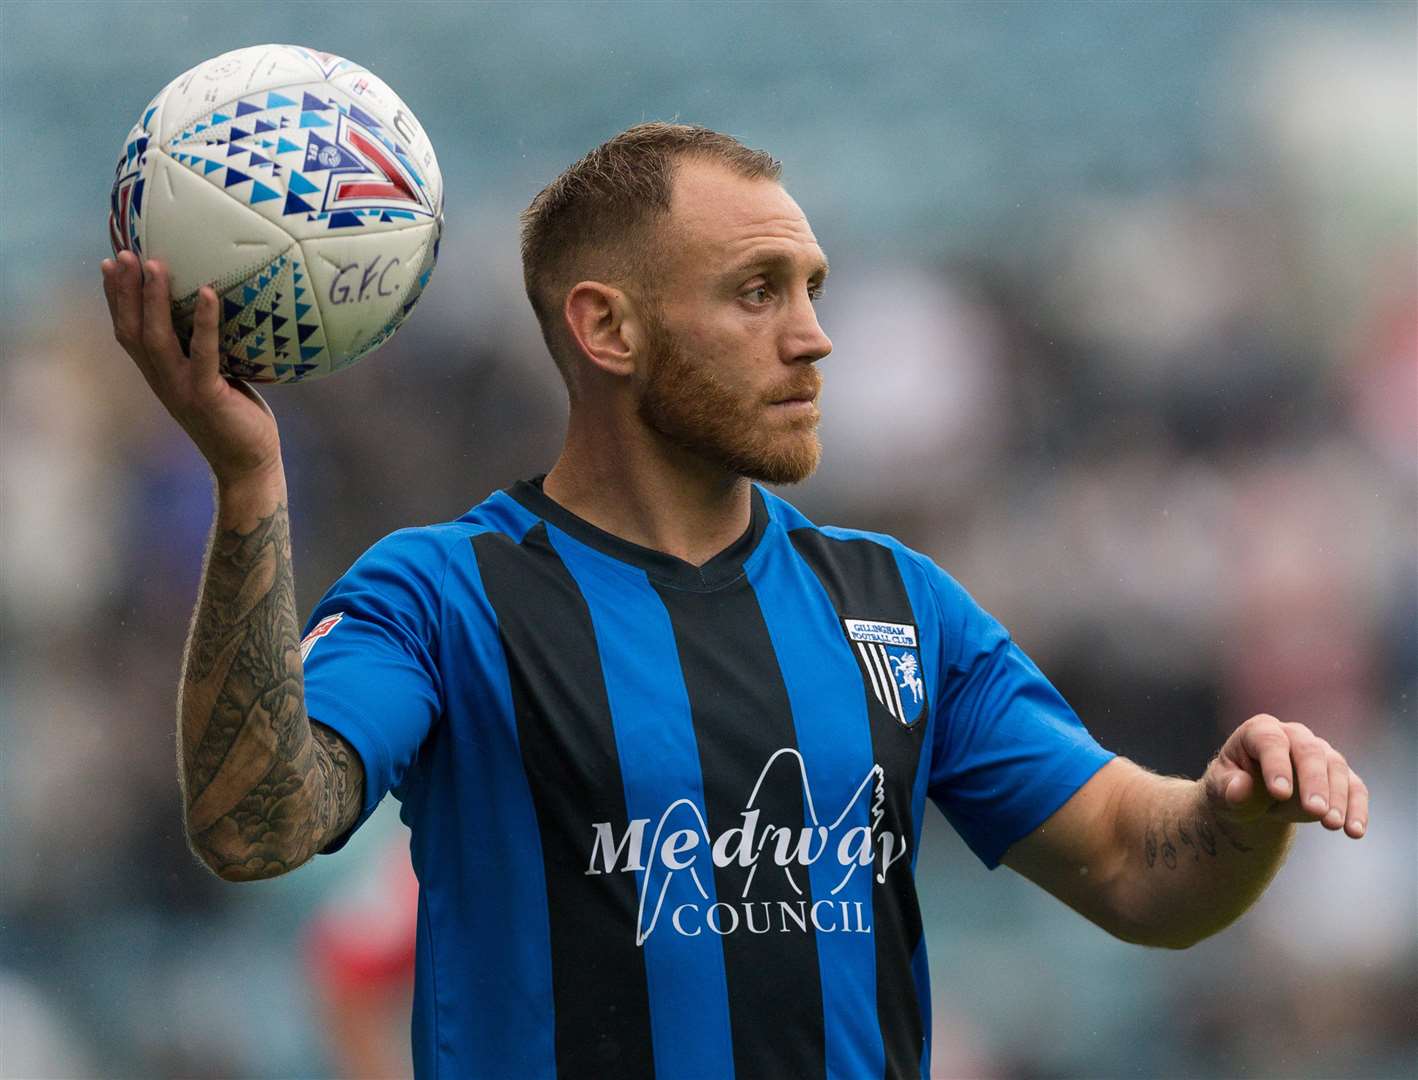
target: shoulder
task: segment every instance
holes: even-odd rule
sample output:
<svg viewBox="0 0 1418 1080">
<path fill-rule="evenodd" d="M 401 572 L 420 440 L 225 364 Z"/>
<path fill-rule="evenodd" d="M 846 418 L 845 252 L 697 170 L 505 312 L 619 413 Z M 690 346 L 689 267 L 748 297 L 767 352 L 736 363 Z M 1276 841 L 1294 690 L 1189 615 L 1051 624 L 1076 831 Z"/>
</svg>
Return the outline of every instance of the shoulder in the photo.
<svg viewBox="0 0 1418 1080">
<path fill-rule="evenodd" d="M 529 525 L 523 519 L 530 516 L 503 492 L 496 492 L 455 520 L 402 528 L 386 535 L 369 547 L 354 564 L 354 569 L 384 567 L 425 575 L 431 573 L 441 575 L 455 555 L 468 549 L 469 541 L 486 534 L 499 534 L 518 539 Z"/>
<path fill-rule="evenodd" d="M 472 564 L 472 542 L 480 535 L 499 532 L 492 524 L 477 515 L 480 506 L 458 520 L 401 528 L 384 536 L 369 546 L 328 589 L 310 616 L 310 625 L 336 614 L 349 614 L 389 626 L 399 625 L 423 641 L 437 641 L 449 606 L 463 604 L 469 594 L 476 594 L 475 575 L 456 569 L 461 565 L 466 568 Z"/>
<path fill-rule="evenodd" d="M 934 590 L 942 587 L 947 593 L 966 594 L 956 581 L 930 557 L 888 534 L 835 525 L 818 524 L 781 497 L 760 488 L 771 520 L 780 526 L 797 545 L 811 544 L 829 549 L 840 545 L 869 546 L 877 550 L 876 559 L 894 561 L 907 585 L 915 584 Z"/>
<path fill-rule="evenodd" d="M 810 547 L 841 563 L 869 571 L 872 566 L 888 566 L 896 571 L 919 616 L 934 618 L 965 657 L 992 650 L 1009 637 L 1003 627 L 985 611 L 965 587 L 930 556 L 885 533 L 834 525 L 819 525 L 783 499 L 765 491 L 763 493 L 771 518 L 783 528 L 801 554 Z M 851 552 L 871 551 L 868 558 Z"/>
<path fill-rule="evenodd" d="M 486 531 L 485 527 L 459 521 L 402 528 L 382 537 L 362 553 L 352 567 L 352 571 L 369 573 L 382 570 L 420 576 L 441 576 L 453 554 L 473 536 Z"/>
</svg>

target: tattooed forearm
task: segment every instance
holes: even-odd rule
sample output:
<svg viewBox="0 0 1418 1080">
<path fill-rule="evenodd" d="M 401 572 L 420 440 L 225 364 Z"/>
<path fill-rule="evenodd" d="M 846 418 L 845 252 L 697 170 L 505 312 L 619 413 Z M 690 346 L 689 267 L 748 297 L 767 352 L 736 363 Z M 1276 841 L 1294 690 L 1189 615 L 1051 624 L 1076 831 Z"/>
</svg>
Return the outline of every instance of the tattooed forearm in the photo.
<svg viewBox="0 0 1418 1080">
<path fill-rule="evenodd" d="M 1164 809 L 1145 829 L 1143 843 L 1145 864 L 1150 870 L 1159 862 L 1168 869 L 1175 869 L 1181 861 L 1200 862 L 1203 855 L 1213 858 L 1218 856 L 1218 833 L 1229 849 L 1239 852 L 1249 852 L 1252 848 L 1241 842 L 1222 822 L 1200 818 L 1188 819 Z"/>
<path fill-rule="evenodd" d="M 356 818 L 362 795 L 363 774 L 358 758 L 332 731 L 313 727 L 305 715 L 287 509 L 282 504 L 248 531 L 228 530 L 213 536 L 200 599 L 188 643 L 179 707 L 180 774 L 190 840 L 209 866 L 224 877 L 239 879 L 272 876 L 296 867 Z"/>
</svg>

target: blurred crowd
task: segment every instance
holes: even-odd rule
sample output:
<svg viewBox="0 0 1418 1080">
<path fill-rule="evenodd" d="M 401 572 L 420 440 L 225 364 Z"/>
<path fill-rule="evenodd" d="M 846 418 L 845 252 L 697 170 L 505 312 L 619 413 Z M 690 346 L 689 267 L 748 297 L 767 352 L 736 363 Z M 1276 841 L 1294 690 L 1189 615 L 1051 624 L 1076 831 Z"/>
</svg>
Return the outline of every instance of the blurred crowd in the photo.
<svg viewBox="0 0 1418 1080">
<path fill-rule="evenodd" d="M 836 348 L 824 362 L 824 464 L 815 479 L 785 494 L 816 520 L 890 532 L 933 556 L 1008 626 L 1104 744 L 1160 772 L 1195 776 L 1232 727 L 1259 711 L 1306 723 L 1345 752 L 1375 794 L 1371 830 L 1360 844 L 1309 828 L 1260 907 L 1220 937 L 1180 956 L 1120 946 L 1024 883 L 985 873 L 932 810 L 919 874 L 933 968 L 935 1068 L 940 1077 L 1411 1075 L 1418 1058 L 1418 877 L 1415 867 L 1418 661 L 1418 286 L 1412 133 L 1415 71 L 1352 63 L 1345 37 L 1300 35 L 1252 71 L 1241 132 L 1221 167 L 1144 192 L 1097 188 L 1056 207 L 1031 243 L 927 255 L 832 247 L 841 226 L 804 205 L 835 267 L 819 315 Z M 227 886 L 203 872 L 184 847 L 175 774 L 174 691 L 211 508 L 206 469 L 110 337 L 94 262 L 75 275 L 42 318 L 8 319 L 1 330 L 4 464 L 0 948 L 4 1075 L 309 1075 L 340 1070 L 320 1007 L 319 915 L 397 841 L 401 826 L 383 811 L 343 854 L 271 883 Z M 454 518 L 494 489 L 546 470 L 558 448 L 564 396 L 520 290 L 513 202 L 451 211 L 442 262 L 414 319 L 375 356 L 327 383 L 268 391 L 282 430 L 302 612 L 370 544 L 395 527 Z M 394 996 L 388 1040 L 405 1054 L 407 1004 Z M 809 176 L 821 163 L 799 159 L 787 171 Z"/>
</svg>

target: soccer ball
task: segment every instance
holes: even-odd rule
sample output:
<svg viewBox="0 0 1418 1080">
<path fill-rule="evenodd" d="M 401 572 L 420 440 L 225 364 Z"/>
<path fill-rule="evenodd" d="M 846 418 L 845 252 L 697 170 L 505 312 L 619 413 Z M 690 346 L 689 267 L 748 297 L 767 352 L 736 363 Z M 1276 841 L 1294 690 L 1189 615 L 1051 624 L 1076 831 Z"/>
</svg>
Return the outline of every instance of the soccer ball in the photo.
<svg viewBox="0 0 1418 1080">
<path fill-rule="evenodd" d="M 327 376 L 354 363 L 386 340 L 406 318 L 433 274 L 442 224 L 443 188 L 433 147 L 411 111 L 383 81 L 348 59 L 300 46 L 272 44 L 234 50 L 198 65 L 171 82 L 144 109 L 119 156 L 111 195 L 110 238 L 113 248 L 164 261 L 170 272 L 175 327 L 188 344 L 199 287 L 210 284 L 219 295 L 222 368 L 229 375 L 258 382 L 291 382 Z"/>
</svg>

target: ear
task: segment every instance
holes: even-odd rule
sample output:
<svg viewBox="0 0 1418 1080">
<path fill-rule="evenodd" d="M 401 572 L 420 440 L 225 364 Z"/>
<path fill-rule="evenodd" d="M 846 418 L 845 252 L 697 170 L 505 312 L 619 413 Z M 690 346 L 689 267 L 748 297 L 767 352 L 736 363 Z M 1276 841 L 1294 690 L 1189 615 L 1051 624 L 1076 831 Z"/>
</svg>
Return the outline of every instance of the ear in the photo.
<svg viewBox="0 0 1418 1080">
<path fill-rule="evenodd" d="M 639 341 L 639 326 L 630 300 L 622 290 L 596 281 L 582 281 L 573 286 L 567 294 L 563 314 L 568 330 L 582 353 L 595 367 L 608 374 L 624 378 L 633 374 Z"/>
</svg>

